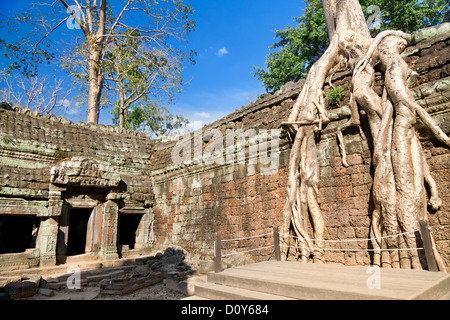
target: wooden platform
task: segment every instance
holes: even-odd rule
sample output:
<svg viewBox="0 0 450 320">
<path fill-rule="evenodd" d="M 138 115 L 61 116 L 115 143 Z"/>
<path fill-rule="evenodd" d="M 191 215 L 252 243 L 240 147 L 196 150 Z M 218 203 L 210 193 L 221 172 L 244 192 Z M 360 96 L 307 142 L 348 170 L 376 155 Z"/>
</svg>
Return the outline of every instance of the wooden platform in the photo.
<svg viewBox="0 0 450 320">
<path fill-rule="evenodd" d="M 445 273 L 413 270 L 385 269 L 372 270 L 364 266 L 349 266 L 314 264 L 309 264 L 297 262 L 275 261 L 269 261 L 228 269 L 220 273 L 208 273 L 206 282 L 199 282 L 195 284 L 195 296 L 189 297 L 190 300 L 201 299 L 226 300 L 240 299 L 261 300 L 291 299 L 314 300 L 347 300 L 362 299 L 366 300 L 379 299 L 409 300 L 413 299 L 426 300 L 448 299 L 450 290 L 450 274 Z"/>
</svg>

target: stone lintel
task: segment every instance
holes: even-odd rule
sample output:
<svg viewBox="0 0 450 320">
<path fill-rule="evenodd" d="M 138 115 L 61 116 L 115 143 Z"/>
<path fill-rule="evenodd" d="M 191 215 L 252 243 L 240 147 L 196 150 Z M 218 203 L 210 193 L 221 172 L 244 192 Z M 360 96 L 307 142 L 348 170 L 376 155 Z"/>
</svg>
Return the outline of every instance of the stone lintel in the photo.
<svg viewBox="0 0 450 320">
<path fill-rule="evenodd" d="M 48 201 L 42 201 L 34 200 L 34 201 L 17 198 L 6 198 L 0 197 L 0 215 L 10 215 L 25 216 L 48 217 Z"/>
</svg>

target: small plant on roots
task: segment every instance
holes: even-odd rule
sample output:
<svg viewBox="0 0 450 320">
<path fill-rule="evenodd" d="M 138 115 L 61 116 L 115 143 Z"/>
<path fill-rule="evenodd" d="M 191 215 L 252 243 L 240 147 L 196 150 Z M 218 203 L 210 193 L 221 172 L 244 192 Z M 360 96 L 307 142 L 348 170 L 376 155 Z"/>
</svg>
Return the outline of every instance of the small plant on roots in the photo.
<svg viewBox="0 0 450 320">
<path fill-rule="evenodd" d="M 329 105 L 334 107 L 339 105 L 343 100 L 345 96 L 345 93 L 343 88 L 339 87 L 335 87 L 329 91 L 326 96 L 326 98 L 329 102 Z"/>
</svg>

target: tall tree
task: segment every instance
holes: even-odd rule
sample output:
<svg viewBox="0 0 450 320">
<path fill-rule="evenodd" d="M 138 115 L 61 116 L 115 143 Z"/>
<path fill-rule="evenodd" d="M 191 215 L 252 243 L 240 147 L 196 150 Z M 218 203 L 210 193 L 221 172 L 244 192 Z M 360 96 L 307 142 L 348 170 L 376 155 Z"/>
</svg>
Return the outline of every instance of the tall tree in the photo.
<svg viewBox="0 0 450 320">
<path fill-rule="evenodd" d="M 36 64 L 50 59 L 55 55 L 52 51 L 51 35 L 60 27 L 66 25 L 76 29 L 80 29 L 82 33 L 81 39 L 71 41 L 72 45 L 79 44 L 72 52 L 74 59 L 66 59 L 64 66 L 80 79 L 86 79 L 88 83 L 88 123 L 98 124 L 102 91 L 104 87 L 105 67 L 104 60 L 107 48 L 117 39 L 126 38 L 133 39 L 138 38 L 149 46 L 167 52 L 181 59 L 191 58 L 193 54 L 174 47 L 175 40 L 184 40 L 187 34 L 194 29 L 195 23 L 190 17 L 193 12 L 192 6 L 183 4 L 183 0 L 136 0 L 122 1 L 119 7 L 116 2 L 105 0 L 89 0 L 81 1 L 75 0 L 71 3 L 65 0 L 59 0 L 43 6 L 46 10 L 26 12 L 13 18 L 16 22 L 38 24 L 42 37 L 34 43 L 30 50 L 29 46 L 30 42 L 17 42 L 12 44 L 0 41 L 1 46 L 23 63 L 14 62 L 10 67 L 14 69 L 21 69 L 26 75 L 31 76 L 37 73 Z M 86 62 L 83 68 L 71 61 L 79 61 L 78 57 L 84 57 Z M 65 17 L 61 19 L 61 13 L 64 9 L 67 13 Z M 33 30 L 34 36 L 29 38 L 36 38 L 36 34 Z M 51 18 L 53 12 L 55 18 Z"/>
<path fill-rule="evenodd" d="M 443 145 L 450 146 L 450 139 L 436 124 L 433 119 L 414 99 L 407 86 L 408 78 L 415 75 L 401 56 L 402 51 L 411 43 L 411 35 L 405 32 L 388 30 L 378 33 L 376 37 L 371 37 L 362 8 L 358 0 L 322 0 L 330 44 L 323 55 L 311 67 L 304 86 L 293 107 L 290 116 L 284 124 L 293 138 L 288 175 L 287 197 L 284 209 L 283 232 L 283 241 L 289 242 L 288 234 L 291 229 L 298 239 L 301 258 L 306 262 L 312 254 L 315 262 L 323 262 L 326 223 L 317 200 L 320 176 L 319 162 L 317 156 L 315 133 L 321 131 L 324 126 L 330 122 L 324 103 L 323 89 L 326 79 L 336 71 L 349 69 L 352 73 L 352 95 L 350 100 L 351 118 L 338 131 L 344 166 L 348 166 L 345 160 L 345 143 L 339 133 L 346 128 L 360 125 L 358 108 L 363 109 L 367 115 L 374 147 L 373 154 L 374 177 L 372 194 L 374 209 L 372 214 L 371 237 L 374 249 L 373 264 L 398 268 L 422 268 L 417 249 L 416 232 L 420 227 L 418 221 L 427 219 L 427 203 L 436 211 L 441 205 L 436 184 L 432 177 L 414 126 L 417 115 Z M 384 79 L 383 95 L 379 96 L 373 89 L 376 70 L 382 70 Z M 445 271 L 446 267 L 435 247 L 434 253 L 440 270 Z M 309 235 L 308 220 L 312 224 L 314 236 Z M 390 254 L 381 256 L 381 249 L 388 249 Z M 404 251 L 408 258 L 400 257 L 399 251 Z M 425 184 L 429 186 L 430 198 L 427 193 Z"/>
<path fill-rule="evenodd" d="M 312 66 L 322 55 L 329 45 L 326 22 L 321 0 L 306 0 L 306 7 L 302 16 L 294 19 L 296 26 L 276 31 L 276 36 L 280 40 L 268 48 L 272 51 L 268 56 L 266 63 L 266 68 L 255 67 L 254 76 L 263 82 L 267 92 L 274 92 L 290 80 L 295 82 L 305 77 Z M 426 1 L 412 0 L 398 0 L 394 1 L 374 0 L 361 0 L 360 3 L 370 28 L 372 37 L 385 30 L 401 30 L 409 33 L 421 28 L 437 24 L 443 22 L 445 12 L 448 12 L 448 2 L 444 0 L 430 0 Z"/>
<path fill-rule="evenodd" d="M 133 105 L 132 110 L 127 110 L 127 115 L 124 119 L 123 127 L 128 129 L 144 131 L 149 133 L 151 137 L 158 137 L 162 135 L 167 134 L 184 127 L 188 123 L 187 119 L 180 115 L 173 115 L 167 107 L 159 105 L 154 101 L 145 101 L 145 100 Z M 111 110 L 113 117 L 113 124 L 120 125 L 120 114 L 119 116 L 120 109 L 117 107 Z"/>
<path fill-rule="evenodd" d="M 134 104 L 137 108 L 137 102 L 144 101 L 147 103 L 152 100 L 153 105 L 157 105 L 172 101 L 176 93 L 182 90 L 182 79 L 181 75 L 182 65 L 181 60 L 174 56 L 169 52 L 147 46 L 142 40 L 139 33 L 135 31 L 130 31 L 135 37 L 125 37 L 120 39 L 114 40 L 111 48 L 107 48 L 105 58 L 105 87 L 116 94 L 117 100 L 110 99 L 110 104 L 117 108 L 119 112 L 119 127 L 124 128 L 125 119 L 128 115 L 127 109 Z M 110 98 L 114 96 L 110 94 Z"/>
<path fill-rule="evenodd" d="M 119 127 L 122 128 L 124 127 L 125 116 L 129 107 L 135 102 L 140 99 L 145 95 L 149 93 L 153 83 L 158 76 L 158 67 L 156 63 L 151 63 L 151 57 L 146 56 L 150 61 L 142 59 L 138 50 L 139 42 L 134 39 L 123 39 L 126 41 L 114 42 L 114 47 L 105 56 L 105 80 L 111 84 L 107 85 L 115 93 L 119 100 L 108 102 L 119 109 Z M 152 54 L 157 61 L 157 53 Z"/>
</svg>

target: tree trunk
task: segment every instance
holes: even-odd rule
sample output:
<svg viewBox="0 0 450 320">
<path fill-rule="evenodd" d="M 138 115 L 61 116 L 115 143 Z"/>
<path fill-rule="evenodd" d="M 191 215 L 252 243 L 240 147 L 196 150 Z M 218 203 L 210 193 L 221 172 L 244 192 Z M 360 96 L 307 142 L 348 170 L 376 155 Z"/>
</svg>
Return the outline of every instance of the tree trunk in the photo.
<svg viewBox="0 0 450 320">
<path fill-rule="evenodd" d="M 126 109 L 127 109 L 125 105 L 124 90 L 124 86 L 123 81 L 120 81 L 119 84 L 119 103 L 120 101 L 119 110 L 119 128 L 122 129 L 124 128 L 125 116 Z"/>
<path fill-rule="evenodd" d="M 122 129 L 124 128 L 125 116 L 125 109 L 120 108 L 119 113 L 119 128 Z"/>
<path fill-rule="evenodd" d="M 88 105 L 88 116 L 87 123 L 98 124 L 99 119 L 100 103 L 101 96 L 103 85 L 103 76 L 101 66 L 101 52 L 94 46 L 90 49 L 89 60 L 89 82 Z"/>
<path fill-rule="evenodd" d="M 325 79 L 337 70 L 349 68 L 353 73 L 350 107 L 352 111 L 350 120 L 336 131 L 345 167 L 345 148 L 342 131 L 351 126 L 360 126 L 358 106 L 366 112 L 372 134 L 374 149 L 372 162 L 375 170 L 373 188 L 374 209 L 370 232 L 374 249 L 373 264 L 391 267 L 423 268 L 417 249 L 419 243 L 416 238 L 419 221 L 427 218 L 427 193 L 425 189 L 425 181 L 430 186 L 431 196 L 429 202 L 434 209 L 438 209 L 441 203 L 435 183 L 431 176 L 419 141 L 415 132 L 416 112 L 440 141 L 450 146 L 450 140 L 434 122 L 430 116 L 415 102 L 406 84 L 411 72 L 400 54 L 409 43 L 412 36 L 399 31 L 384 31 L 375 38 L 371 38 L 360 4 L 357 0 L 322 0 L 331 46 L 310 70 L 305 85 L 296 102 L 288 120 L 291 125 L 287 128 L 295 137 L 290 159 L 288 182 L 288 192 L 284 213 L 282 241 L 288 244 L 290 227 L 301 245 L 299 253 L 303 261 L 307 261 L 312 253 L 315 262 L 323 262 L 323 241 L 326 229 L 317 198 L 318 193 L 319 171 L 314 134 L 329 122 L 324 104 L 323 89 Z M 384 92 L 381 98 L 372 89 L 376 68 L 380 68 L 385 74 Z M 445 271 L 445 266 L 438 255 L 439 270 Z M 309 235 L 307 221 L 311 221 L 313 236 Z M 381 252 L 388 248 L 387 255 Z"/>
<path fill-rule="evenodd" d="M 106 13 L 107 7 L 106 0 L 101 0 L 96 34 L 93 33 L 94 27 L 92 23 L 92 17 L 88 19 L 89 21 L 89 33 L 85 33 L 89 46 L 89 86 L 88 109 L 88 118 L 87 123 L 98 124 L 99 118 L 101 96 L 103 87 L 103 65 L 102 67 L 103 52 L 105 40 Z M 87 9 L 87 13 L 90 17 L 92 15 L 90 3 Z"/>
</svg>

